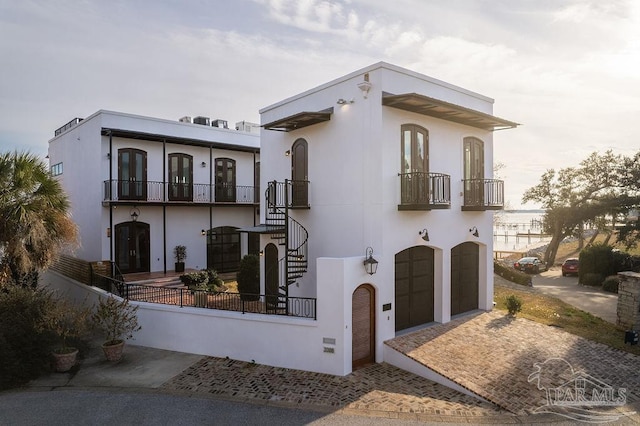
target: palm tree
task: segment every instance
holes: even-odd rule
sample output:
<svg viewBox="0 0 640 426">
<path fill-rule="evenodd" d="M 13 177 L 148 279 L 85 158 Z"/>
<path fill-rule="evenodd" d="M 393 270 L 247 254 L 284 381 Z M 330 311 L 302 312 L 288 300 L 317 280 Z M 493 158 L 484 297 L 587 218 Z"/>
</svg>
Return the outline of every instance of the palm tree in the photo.
<svg viewBox="0 0 640 426">
<path fill-rule="evenodd" d="M 0 285 L 3 281 L 12 281 L 20 286 L 36 288 L 37 282 L 37 272 L 51 265 L 66 245 L 77 243 L 77 228 L 68 215 L 69 202 L 58 181 L 52 178 L 45 163 L 33 154 L 27 153 L 10 152 L 0 154 Z"/>
</svg>

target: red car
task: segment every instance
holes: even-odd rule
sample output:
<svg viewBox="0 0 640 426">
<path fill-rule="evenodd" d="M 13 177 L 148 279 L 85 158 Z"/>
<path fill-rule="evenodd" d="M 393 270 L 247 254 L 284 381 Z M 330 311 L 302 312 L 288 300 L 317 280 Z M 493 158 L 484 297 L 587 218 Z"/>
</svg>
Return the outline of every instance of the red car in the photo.
<svg viewBox="0 0 640 426">
<path fill-rule="evenodd" d="M 573 274 L 574 275 L 578 275 L 579 267 L 579 262 L 577 258 L 568 258 L 563 262 L 562 267 L 562 275 L 565 276 Z"/>
</svg>

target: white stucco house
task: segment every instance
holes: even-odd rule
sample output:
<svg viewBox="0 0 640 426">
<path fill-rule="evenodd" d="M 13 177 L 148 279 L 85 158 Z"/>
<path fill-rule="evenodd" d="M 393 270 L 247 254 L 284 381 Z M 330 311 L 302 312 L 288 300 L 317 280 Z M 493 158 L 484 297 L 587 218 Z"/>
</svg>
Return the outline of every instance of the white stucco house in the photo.
<svg viewBox="0 0 640 426">
<path fill-rule="evenodd" d="M 466 312 L 492 309 L 493 285 L 492 246 L 493 211 L 503 209 L 503 181 L 493 179 L 493 130 L 515 128 L 517 123 L 493 116 L 493 99 L 476 93 L 382 61 L 261 109 L 261 134 L 104 111 L 62 127 L 49 144 L 51 171 L 59 176 L 71 199 L 74 220 L 79 224 L 83 244 L 77 256 L 87 260 L 113 260 L 122 271 L 165 271 L 173 269 L 172 249 L 180 243 L 188 247 L 187 267 L 223 269 L 246 253 L 261 254 L 261 302 L 269 315 L 142 303 L 138 314 L 143 327 L 137 338 L 138 344 L 345 376 L 361 364 L 385 361 L 398 364 L 383 342 L 432 322 L 445 323 Z"/>
<path fill-rule="evenodd" d="M 213 126 L 207 117 L 184 118 L 174 121 L 101 110 L 84 119 L 75 119 L 55 131 L 55 137 L 49 141 L 48 154 L 52 172 L 61 182 L 70 199 L 73 220 L 78 224 L 81 245 L 75 255 L 84 260 L 113 260 L 122 274 L 174 270 L 175 264 L 173 250 L 176 245 L 184 245 L 187 249 L 186 267 L 197 269 L 211 267 L 221 272 L 236 271 L 242 254 L 241 249 L 257 252 L 257 240 L 241 243 L 238 228 L 256 223 L 258 210 L 259 134 L 231 129 Z"/>
</svg>

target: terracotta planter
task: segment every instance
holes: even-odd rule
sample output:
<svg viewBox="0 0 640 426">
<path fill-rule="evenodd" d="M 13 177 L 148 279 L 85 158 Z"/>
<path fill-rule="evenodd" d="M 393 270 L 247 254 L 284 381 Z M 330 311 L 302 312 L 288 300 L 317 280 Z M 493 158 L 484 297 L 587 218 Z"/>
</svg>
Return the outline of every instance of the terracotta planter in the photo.
<svg viewBox="0 0 640 426">
<path fill-rule="evenodd" d="M 57 372 L 66 372 L 70 370 L 76 364 L 78 349 L 75 349 L 71 352 L 63 353 L 53 352 L 54 362 L 54 370 Z"/>
<path fill-rule="evenodd" d="M 107 360 L 110 361 L 119 361 L 122 357 L 123 349 L 124 345 L 124 341 L 119 341 L 119 343 L 108 345 L 106 343 L 102 345 L 103 351 Z"/>
</svg>

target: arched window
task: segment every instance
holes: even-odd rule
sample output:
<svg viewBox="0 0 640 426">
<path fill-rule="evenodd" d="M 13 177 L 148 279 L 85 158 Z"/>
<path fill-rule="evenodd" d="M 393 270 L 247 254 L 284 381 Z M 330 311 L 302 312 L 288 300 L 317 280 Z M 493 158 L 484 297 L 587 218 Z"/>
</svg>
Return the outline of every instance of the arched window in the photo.
<svg viewBox="0 0 640 426">
<path fill-rule="evenodd" d="M 118 150 L 118 196 L 120 200 L 146 200 L 147 196 L 147 153 L 141 150 L 132 148 L 124 148 Z"/>
<path fill-rule="evenodd" d="M 295 141 L 292 147 L 292 206 L 301 207 L 307 207 L 309 203 L 308 200 L 308 149 L 307 140 L 300 138 Z"/>
<path fill-rule="evenodd" d="M 235 160 L 227 158 L 217 158 L 215 161 L 215 202 L 236 202 L 236 164 Z"/>
</svg>

